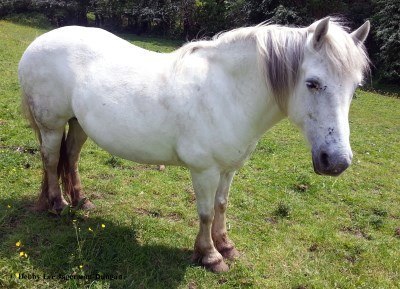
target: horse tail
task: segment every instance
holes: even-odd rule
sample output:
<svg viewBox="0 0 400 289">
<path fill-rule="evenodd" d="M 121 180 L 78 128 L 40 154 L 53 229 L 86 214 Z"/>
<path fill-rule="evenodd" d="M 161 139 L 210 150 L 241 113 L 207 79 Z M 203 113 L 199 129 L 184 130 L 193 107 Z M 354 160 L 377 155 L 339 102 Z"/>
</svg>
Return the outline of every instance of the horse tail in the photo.
<svg viewBox="0 0 400 289">
<path fill-rule="evenodd" d="M 29 96 L 24 92 L 22 90 L 21 101 L 21 111 L 23 115 L 28 122 L 29 126 L 33 129 L 39 141 L 41 146 L 42 142 L 40 131 L 32 111 L 29 100 Z M 43 169 L 41 187 L 41 192 L 39 195 L 39 199 L 36 205 L 36 210 L 41 211 L 45 210 L 49 207 L 48 200 L 48 189 L 49 191 L 47 172 L 45 169 L 44 161 L 42 157 L 43 166 L 42 164 Z"/>
<path fill-rule="evenodd" d="M 39 141 L 41 144 L 41 137 L 39 128 L 33 114 L 30 104 L 29 100 L 29 96 L 24 92 L 22 92 L 21 99 L 21 111 L 23 115 L 28 122 L 31 128 L 34 130 Z"/>
<path fill-rule="evenodd" d="M 66 136 L 66 132 L 64 131 L 61 142 L 60 150 L 59 159 L 57 170 L 58 177 L 61 178 L 62 187 L 65 195 L 69 196 L 71 200 L 70 201 L 74 200 L 74 194 L 75 192 L 72 179 L 71 170 L 68 154 L 67 147 Z"/>
</svg>

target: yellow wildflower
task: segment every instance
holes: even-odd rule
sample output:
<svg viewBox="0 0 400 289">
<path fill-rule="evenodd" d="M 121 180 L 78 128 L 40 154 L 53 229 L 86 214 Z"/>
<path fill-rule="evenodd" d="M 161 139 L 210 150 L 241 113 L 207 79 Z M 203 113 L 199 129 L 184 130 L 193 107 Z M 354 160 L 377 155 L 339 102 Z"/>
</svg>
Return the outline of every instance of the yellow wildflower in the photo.
<svg viewBox="0 0 400 289">
<path fill-rule="evenodd" d="M 12 205 L 7 205 L 7 209 L 8 207 L 10 210 L 11 206 Z"/>
<path fill-rule="evenodd" d="M 83 265 L 79 265 L 79 268 L 82 269 L 83 267 Z"/>
<path fill-rule="evenodd" d="M 20 275 L 17 271 L 15 274 L 16 278 L 19 278 Z"/>
<path fill-rule="evenodd" d="M 101 228 L 104 229 L 106 227 L 105 224 L 101 224 Z"/>
<path fill-rule="evenodd" d="M 19 253 L 20 257 L 24 256 L 25 253 L 22 251 Z"/>
<path fill-rule="evenodd" d="M 15 246 L 16 244 L 16 247 L 20 247 L 21 245 L 21 241 L 17 241 L 19 242 L 16 242 Z"/>
<path fill-rule="evenodd" d="M 90 227 L 87 229 L 91 232 L 93 232 L 93 231 Z"/>
<path fill-rule="evenodd" d="M 29 256 L 25 253 L 24 252 L 24 257 L 27 258 Z"/>
</svg>

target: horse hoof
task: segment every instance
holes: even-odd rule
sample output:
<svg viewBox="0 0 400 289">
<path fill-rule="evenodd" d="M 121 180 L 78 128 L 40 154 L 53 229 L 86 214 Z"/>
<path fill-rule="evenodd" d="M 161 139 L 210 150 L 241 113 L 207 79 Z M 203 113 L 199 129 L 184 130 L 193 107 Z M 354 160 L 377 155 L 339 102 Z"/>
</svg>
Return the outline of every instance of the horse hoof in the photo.
<svg viewBox="0 0 400 289">
<path fill-rule="evenodd" d="M 222 259 L 217 262 L 209 264 L 204 264 L 205 268 L 209 270 L 214 273 L 220 273 L 229 271 L 229 267 Z"/>
<path fill-rule="evenodd" d="M 233 260 L 239 257 L 240 255 L 240 254 L 236 249 L 235 247 L 230 247 L 232 248 L 225 248 L 220 251 L 220 253 L 224 258 L 229 260 Z"/>
<path fill-rule="evenodd" d="M 191 259 L 193 260 L 191 261 L 201 265 L 208 270 L 215 273 L 220 273 L 225 272 L 229 270 L 229 266 L 225 263 L 223 259 L 218 259 L 212 262 L 206 262 L 202 261 L 202 256 L 200 253 L 196 252 L 194 252 Z"/>
<path fill-rule="evenodd" d="M 37 202 L 34 206 L 34 211 L 40 212 L 44 212 L 49 210 L 49 205 L 46 203 L 41 202 Z"/>
<path fill-rule="evenodd" d="M 86 211 L 87 210 L 91 210 L 95 209 L 96 206 L 91 202 L 88 200 L 86 200 L 82 206 L 81 209 Z"/>
<path fill-rule="evenodd" d="M 59 214 L 63 211 L 65 207 L 69 205 L 63 198 L 62 200 L 56 201 L 55 200 L 52 207 L 52 211 L 54 211 L 58 213 Z"/>
</svg>

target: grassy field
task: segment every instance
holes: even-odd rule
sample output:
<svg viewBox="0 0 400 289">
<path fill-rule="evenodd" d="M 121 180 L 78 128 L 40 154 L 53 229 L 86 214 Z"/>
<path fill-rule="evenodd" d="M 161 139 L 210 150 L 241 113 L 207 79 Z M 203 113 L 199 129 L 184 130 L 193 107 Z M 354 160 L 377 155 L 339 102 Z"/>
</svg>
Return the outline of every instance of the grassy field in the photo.
<svg viewBox="0 0 400 289">
<path fill-rule="evenodd" d="M 352 166 L 339 178 L 324 177 L 313 174 L 310 153 L 298 131 L 285 120 L 274 128 L 261 140 L 255 153 L 237 175 L 232 187 L 228 219 L 231 237 L 242 254 L 238 260 L 230 263 L 230 271 L 219 276 L 189 262 L 193 244 L 198 229 L 194 195 L 188 172 L 185 168 L 169 167 L 161 173 L 153 166 L 140 165 L 113 157 L 88 140 L 82 154 L 80 171 L 87 195 L 97 206 L 96 210 L 59 217 L 31 211 L 39 190 L 41 175 L 41 162 L 34 134 L 22 119 L 19 109 L 19 88 L 16 71 L 18 62 L 24 50 L 35 37 L 50 29 L 44 21 L 30 18 L 13 20 L 0 20 L 0 288 L 285 288 L 301 289 L 320 288 L 400 288 L 400 99 L 359 91 L 352 105 L 350 117 L 354 157 Z M 128 38 L 134 43 L 157 51 L 172 51 L 178 43 L 150 38 Z"/>
</svg>

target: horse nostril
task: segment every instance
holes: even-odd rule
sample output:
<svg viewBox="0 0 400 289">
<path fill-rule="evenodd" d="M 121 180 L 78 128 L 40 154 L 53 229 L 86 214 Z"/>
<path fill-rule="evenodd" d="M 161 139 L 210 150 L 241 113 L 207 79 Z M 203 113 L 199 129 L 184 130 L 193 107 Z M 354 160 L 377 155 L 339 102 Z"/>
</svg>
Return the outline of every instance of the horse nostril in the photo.
<svg viewBox="0 0 400 289">
<path fill-rule="evenodd" d="M 328 167 L 329 165 L 329 156 L 326 152 L 322 152 L 320 155 L 320 159 L 322 163 L 325 167 Z"/>
</svg>

